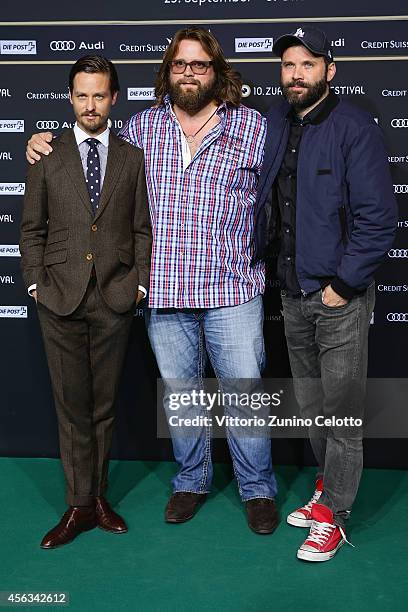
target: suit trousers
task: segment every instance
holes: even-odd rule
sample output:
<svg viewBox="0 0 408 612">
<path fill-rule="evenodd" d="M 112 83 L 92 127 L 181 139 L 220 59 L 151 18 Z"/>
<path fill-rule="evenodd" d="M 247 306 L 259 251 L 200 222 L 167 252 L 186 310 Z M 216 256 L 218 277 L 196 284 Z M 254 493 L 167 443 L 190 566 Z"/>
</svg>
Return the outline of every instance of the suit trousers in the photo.
<svg viewBox="0 0 408 612">
<path fill-rule="evenodd" d="M 70 316 L 59 316 L 38 302 L 38 312 L 49 368 L 58 420 L 60 451 L 67 487 L 66 499 L 68 504 L 74 506 L 91 505 L 95 497 L 103 494 L 107 487 L 108 464 L 114 421 L 114 406 L 133 316 L 132 311 L 121 314 L 112 311 L 105 303 L 99 291 L 96 276 L 91 278 L 84 297 L 79 306 Z"/>
</svg>

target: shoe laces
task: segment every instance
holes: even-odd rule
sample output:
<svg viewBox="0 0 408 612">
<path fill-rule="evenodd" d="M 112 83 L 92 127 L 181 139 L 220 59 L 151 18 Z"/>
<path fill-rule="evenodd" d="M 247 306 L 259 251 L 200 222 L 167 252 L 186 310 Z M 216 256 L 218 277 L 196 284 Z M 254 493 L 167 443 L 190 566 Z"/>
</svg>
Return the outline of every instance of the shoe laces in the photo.
<svg viewBox="0 0 408 612">
<path fill-rule="evenodd" d="M 307 540 L 317 543 L 319 545 L 323 545 L 327 540 L 332 532 L 336 527 L 336 525 L 331 523 L 314 521 L 313 520 L 309 535 Z"/>
<path fill-rule="evenodd" d="M 311 526 L 310 533 L 307 539 L 309 541 L 315 542 L 319 545 L 324 545 L 327 540 L 333 531 L 338 527 L 343 540 L 352 547 L 356 547 L 352 543 L 348 541 L 344 532 L 343 528 L 333 523 L 321 522 L 317 521 L 313 521 Z"/>
<path fill-rule="evenodd" d="M 304 509 L 310 512 L 313 504 L 317 502 L 318 501 L 320 497 L 322 492 L 316 489 L 312 497 L 309 501 L 305 506 L 303 506 Z"/>
<path fill-rule="evenodd" d="M 347 540 L 344 530 L 339 526 L 339 529 L 343 539 L 345 542 L 354 548 L 355 547 L 351 542 Z"/>
</svg>

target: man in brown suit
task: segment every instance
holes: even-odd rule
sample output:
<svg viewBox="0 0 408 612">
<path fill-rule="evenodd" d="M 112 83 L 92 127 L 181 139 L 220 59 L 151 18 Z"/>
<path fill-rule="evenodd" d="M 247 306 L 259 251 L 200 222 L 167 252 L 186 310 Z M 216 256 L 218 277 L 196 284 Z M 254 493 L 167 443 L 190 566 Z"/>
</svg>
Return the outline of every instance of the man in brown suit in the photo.
<svg viewBox="0 0 408 612">
<path fill-rule="evenodd" d="M 127 530 L 124 520 L 112 510 L 104 496 L 107 485 L 108 462 L 114 418 L 114 404 L 135 305 L 146 295 L 150 267 L 151 231 L 145 180 L 143 152 L 110 133 L 108 119 L 111 107 L 116 101 L 119 89 L 117 73 L 112 63 L 100 56 L 87 56 L 78 60 L 71 69 L 69 82 L 71 103 L 77 120 L 73 130 L 69 130 L 53 141 L 56 153 L 29 167 L 21 228 L 22 272 L 29 292 L 36 301 L 49 367 L 58 419 L 61 457 L 66 480 L 68 509 L 56 527 L 46 534 L 41 543 L 42 548 L 53 548 L 69 543 L 80 533 L 98 526 L 107 531 L 124 534 Z"/>
</svg>

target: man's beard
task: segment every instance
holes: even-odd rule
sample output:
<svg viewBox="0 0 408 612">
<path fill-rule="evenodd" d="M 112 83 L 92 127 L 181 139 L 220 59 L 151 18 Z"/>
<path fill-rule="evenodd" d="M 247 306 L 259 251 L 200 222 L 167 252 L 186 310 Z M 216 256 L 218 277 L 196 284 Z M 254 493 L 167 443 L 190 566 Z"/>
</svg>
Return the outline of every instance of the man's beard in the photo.
<svg viewBox="0 0 408 612">
<path fill-rule="evenodd" d="M 169 83 L 169 93 L 171 101 L 181 109 L 191 115 L 195 114 L 201 110 L 211 102 L 217 98 L 217 90 L 216 79 L 207 85 L 202 85 L 199 80 L 191 79 L 183 79 L 179 82 L 175 83 Z M 197 87 L 193 90 L 183 90 L 180 83 L 194 83 Z"/>
<path fill-rule="evenodd" d="M 97 132 L 101 129 L 104 124 L 104 121 L 101 116 L 95 114 L 90 116 L 98 117 L 96 118 L 98 119 L 94 122 L 88 122 L 87 119 L 87 115 L 83 114 L 79 120 L 78 119 L 78 123 L 84 127 L 87 131 L 92 133 Z M 106 124 L 108 120 L 105 120 Z"/>
<path fill-rule="evenodd" d="M 326 79 L 328 75 L 324 75 L 322 79 L 312 84 L 308 84 L 301 81 L 292 81 L 285 85 L 281 84 L 282 92 L 286 99 L 296 112 L 299 112 L 312 106 L 322 98 L 327 91 L 328 83 Z M 300 94 L 291 90 L 290 87 L 294 86 L 300 86 L 305 87 L 306 91 Z"/>
</svg>

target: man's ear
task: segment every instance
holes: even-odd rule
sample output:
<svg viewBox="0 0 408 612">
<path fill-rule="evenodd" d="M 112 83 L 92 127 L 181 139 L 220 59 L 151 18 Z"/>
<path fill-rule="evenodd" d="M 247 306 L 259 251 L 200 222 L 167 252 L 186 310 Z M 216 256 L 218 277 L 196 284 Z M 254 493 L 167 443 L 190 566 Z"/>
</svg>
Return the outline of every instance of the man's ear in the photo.
<svg viewBox="0 0 408 612">
<path fill-rule="evenodd" d="M 330 82 L 334 77 L 336 73 L 336 64 L 333 62 L 332 62 L 328 65 L 327 72 L 327 81 Z"/>
</svg>

